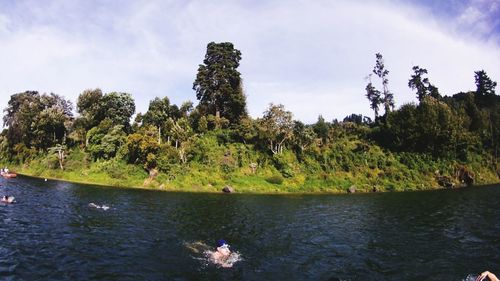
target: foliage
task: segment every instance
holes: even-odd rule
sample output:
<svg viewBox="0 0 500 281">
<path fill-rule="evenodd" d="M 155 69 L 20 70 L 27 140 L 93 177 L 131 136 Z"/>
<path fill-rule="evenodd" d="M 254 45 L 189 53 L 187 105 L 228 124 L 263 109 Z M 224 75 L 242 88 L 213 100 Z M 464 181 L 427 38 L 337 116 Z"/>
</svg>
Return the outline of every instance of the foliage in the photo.
<svg viewBox="0 0 500 281">
<path fill-rule="evenodd" d="M 412 90 L 416 90 L 418 99 L 421 103 L 425 96 L 430 96 L 436 99 L 440 99 L 441 97 L 439 93 L 438 88 L 430 83 L 428 78 L 422 76 L 428 73 L 427 70 L 418 66 L 414 66 L 412 69 L 414 73 L 408 83 L 408 85 Z"/>
<path fill-rule="evenodd" d="M 155 135 L 155 127 L 146 127 L 139 133 L 135 133 L 128 135 L 125 145 L 126 151 L 125 156 L 128 162 L 129 163 L 138 164 L 142 164 L 145 169 L 148 170 L 156 168 L 157 164 L 156 156 L 160 148 L 160 146 L 156 140 Z"/>
<path fill-rule="evenodd" d="M 171 103 L 167 96 L 151 99 L 147 113 L 138 113 L 132 125 L 129 120 L 136 110 L 131 94 L 112 92 L 104 95 L 100 89 L 86 90 L 78 96 L 77 107 L 78 116 L 73 119 L 71 102 L 56 94 L 41 94 L 31 91 L 12 95 L 5 111 L 4 124 L 7 128 L 0 134 L 0 156 L 18 171 L 33 175 L 120 186 L 129 185 L 170 190 L 217 191 L 228 184 L 243 192 L 344 192 L 353 184 L 361 191 L 413 190 L 437 186 L 439 177 L 447 177 L 454 180 L 458 167 L 476 172 L 476 183 L 489 183 L 498 181 L 498 141 L 500 137 L 500 98 L 495 92 L 496 83 L 483 71 L 475 71 L 476 91 L 464 92 L 449 96 L 441 97 L 436 86 L 430 83 L 427 70 L 416 66 L 408 82 L 409 87 L 417 93 L 418 103 L 408 103 L 395 110 L 393 96 L 388 87 L 388 71 L 380 54 L 376 54 L 376 63 L 372 74 L 382 81 L 382 90 L 377 90 L 370 80 L 365 89 L 371 107 L 375 112 L 375 120 L 354 113 L 339 121 L 328 122 L 320 114 L 316 123 L 308 124 L 293 119 L 293 114 L 282 105 L 271 104 L 262 117 L 254 119 L 247 115 L 240 73 L 236 71 L 242 54 L 229 43 L 209 43 L 204 63 L 200 65 L 194 85 L 199 104 L 194 109 L 191 101 L 178 106 Z M 381 105 L 385 111 L 383 116 L 378 116 Z"/>
<path fill-rule="evenodd" d="M 394 107 L 395 106 L 393 94 L 389 91 L 388 86 L 388 79 L 387 77 L 389 73 L 389 71 L 385 68 L 383 56 L 379 53 L 377 53 L 376 56 L 376 64 L 372 72 L 376 75 L 382 80 L 383 90 L 381 93 L 382 94 L 380 98 L 381 104 L 384 104 L 385 114 L 388 114 Z"/>
<path fill-rule="evenodd" d="M 98 125 L 106 119 L 110 120 L 113 125 L 122 125 L 125 131 L 130 131 L 130 124 L 129 122 L 131 117 L 135 112 L 135 103 L 131 95 L 127 93 L 112 92 L 104 95 L 100 89 L 95 89 L 93 90 L 86 90 L 81 94 L 79 95 L 77 103 L 77 110 L 80 115 L 82 127 L 86 130 L 88 130 Z"/>
<path fill-rule="evenodd" d="M 164 136 L 170 137 L 169 133 L 172 128 L 174 120 L 180 117 L 179 115 L 181 115 L 179 109 L 175 105 L 171 105 L 167 96 L 162 99 L 156 98 L 150 102 L 148 110 L 142 117 L 142 125 L 155 125 L 158 129 L 158 143 L 161 144 L 161 141 Z M 189 110 L 187 106 L 183 110 L 187 111 Z"/>
<path fill-rule="evenodd" d="M 266 181 L 272 184 L 282 185 L 281 184 L 283 183 L 284 179 L 281 175 L 276 175 L 266 178 Z"/>
<path fill-rule="evenodd" d="M 365 89 L 366 93 L 366 96 L 370 103 L 370 108 L 374 110 L 375 120 L 379 115 L 379 108 L 382 101 L 381 95 L 380 91 L 376 89 L 373 85 L 371 81 L 371 74 L 368 76 L 370 80 Z"/>
<path fill-rule="evenodd" d="M 259 134 L 261 138 L 267 142 L 269 148 L 273 154 L 282 153 L 285 142 L 292 138 L 293 134 L 293 127 L 294 125 L 291 112 L 286 110 L 282 104 L 276 105 L 271 103 L 268 109 L 264 113 L 263 118 L 259 122 Z"/>
<path fill-rule="evenodd" d="M 6 135 L 10 149 L 16 145 L 21 143 L 28 148 L 45 149 L 59 143 L 63 142 L 67 133 L 67 123 L 71 122 L 72 118 L 72 106 L 71 102 L 56 94 L 40 94 L 35 91 L 29 91 L 12 95 L 8 103 L 8 107 L 4 111 L 6 113 L 3 119 L 4 125 L 9 128 Z"/>
<path fill-rule="evenodd" d="M 246 98 L 243 92 L 242 81 L 238 68 L 241 57 L 241 52 L 234 48 L 233 44 L 228 42 L 218 43 L 211 42 L 207 46 L 207 51 L 202 65 L 199 65 L 197 76 L 193 84 L 193 88 L 196 92 L 196 96 L 199 101 L 198 108 L 202 114 L 209 114 L 226 118 L 232 124 L 238 123 L 241 118 L 246 116 Z"/>
<path fill-rule="evenodd" d="M 91 129 L 87 134 L 88 144 L 86 148 L 94 159 L 110 159 L 116 156 L 119 149 L 125 142 L 126 138 L 126 134 L 123 130 L 123 125 L 118 125 L 112 126 L 112 122 L 108 119 L 105 119 L 100 125 Z"/>
</svg>

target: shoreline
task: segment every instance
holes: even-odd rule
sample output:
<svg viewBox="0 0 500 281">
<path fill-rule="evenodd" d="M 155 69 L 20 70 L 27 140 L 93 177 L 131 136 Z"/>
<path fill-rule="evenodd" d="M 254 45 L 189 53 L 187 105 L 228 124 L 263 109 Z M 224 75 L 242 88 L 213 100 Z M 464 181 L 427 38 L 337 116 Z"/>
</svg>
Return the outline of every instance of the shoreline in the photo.
<svg viewBox="0 0 500 281">
<path fill-rule="evenodd" d="M 44 180 L 49 180 L 80 184 L 87 185 L 91 185 L 100 187 L 129 189 L 155 191 L 178 193 L 220 194 L 239 194 L 262 195 L 339 195 L 371 194 L 392 193 L 413 192 L 424 191 L 455 190 L 494 185 L 500 184 L 500 182 L 479 184 L 468 187 L 466 186 L 461 186 L 452 188 L 438 187 L 431 187 L 415 190 L 381 190 L 374 192 L 369 192 L 361 190 L 351 193 L 347 191 L 340 191 L 336 189 L 332 189 L 331 191 L 308 191 L 298 192 L 282 191 L 284 190 L 270 192 L 242 190 L 229 193 L 222 192 L 222 188 L 215 190 L 196 190 L 196 187 L 186 188 L 182 189 L 162 188 L 146 186 L 122 185 L 112 185 L 103 183 L 77 180 L 65 179 L 65 178 L 36 175 L 24 172 L 17 172 L 17 174 L 26 177 Z"/>
</svg>

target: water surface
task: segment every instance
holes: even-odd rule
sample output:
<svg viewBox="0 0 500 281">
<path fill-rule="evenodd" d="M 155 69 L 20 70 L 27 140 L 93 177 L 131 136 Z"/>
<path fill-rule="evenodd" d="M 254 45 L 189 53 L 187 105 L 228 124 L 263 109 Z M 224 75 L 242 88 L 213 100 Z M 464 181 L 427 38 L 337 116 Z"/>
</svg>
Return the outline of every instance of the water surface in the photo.
<svg viewBox="0 0 500 281">
<path fill-rule="evenodd" d="M 139 190 L 101 187 L 21 177 L 15 179 L 0 179 L 0 195 L 8 194 L 15 196 L 18 202 L 12 205 L 0 204 L 0 280 L 364 280 L 463 280 L 468 274 L 489 270 L 500 274 L 500 185 L 456 190 L 400 193 L 337 195 L 244 195 L 171 193 Z M 212 245 L 222 237 L 244 258 L 231 268 L 219 268 L 208 263 L 202 256 L 191 251 L 185 244 L 199 242 Z M 110 207 L 107 211 L 89 207 L 89 202 Z"/>
</svg>

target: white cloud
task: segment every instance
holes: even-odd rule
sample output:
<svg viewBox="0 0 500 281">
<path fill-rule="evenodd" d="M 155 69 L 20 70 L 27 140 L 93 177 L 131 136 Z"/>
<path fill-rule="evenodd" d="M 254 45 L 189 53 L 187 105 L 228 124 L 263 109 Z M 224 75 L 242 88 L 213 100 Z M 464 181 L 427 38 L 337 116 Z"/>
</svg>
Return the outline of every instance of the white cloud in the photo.
<svg viewBox="0 0 500 281">
<path fill-rule="evenodd" d="M 364 96 L 365 76 L 370 73 L 375 61 L 375 52 L 381 52 L 384 56 L 389 73 L 390 87 L 398 104 L 416 100 L 406 85 L 411 68 L 415 64 L 428 69 L 430 79 L 446 95 L 474 88 L 473 70 L 485 69 L 495 81 L 500 81 L 500 51 L 495 41 L 482 41 L 456 29 L 464 22 L 476 23 L 481 21 L 482 15 L 473 10 L 464 12 L 457 22 L 445 23 L 412 5 L 386 1 L 274 1 L 261 3 L 226 1 L 154 1 L 108 2 L 109 6 L 95 5 L 103 2 L 56 2 L 42 7 L 39 2 L 21 2 L 0 16 L 0 61 L 4 65 L 0 70 L 0 106 L 5 108 L 10 94 L 27 90 L 36 90 L 61 94 L 74 101 L 85 88 L 101 87 L 105 91 L 125 91 L 134 94 L 138 110 L 144 112 L 149 101 L 156 96 L 169 96 L 174 103 L 196 99 L 191 87 L 198 66 L 203 60 L 206 44 L 211 41 L 231 41 L 243 54 L 240 70 L 243 76 L 250 114 L 255 117 L 261 116 L 269 103 L 283 103 L 297 118 L 307 122 L 314 122 L 320 113 L 328 120 L 354 113 L 372 114 Z"/>
<path fill-rule="evenodd" d="M 457 29 L 467 30 L 473 34 L 479 35 L 485 37 L 492 37 L 492 39 L 498 43 L 500 43 L 498 34 L 495 34 L 495 29 L 500 27 L 499 15 L 500 9 L 500 0 L 471 0 L 468 4 L 458 16 L 457 19 Z"/>
</svg>

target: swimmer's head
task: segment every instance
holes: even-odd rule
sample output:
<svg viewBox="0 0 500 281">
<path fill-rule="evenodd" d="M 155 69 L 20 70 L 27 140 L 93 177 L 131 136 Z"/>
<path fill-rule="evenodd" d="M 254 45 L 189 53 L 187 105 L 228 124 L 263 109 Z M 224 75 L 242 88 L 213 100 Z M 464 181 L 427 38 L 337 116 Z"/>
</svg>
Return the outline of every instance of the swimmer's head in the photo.
<svg viewBox="0 0 500 281">
<path fill-rule="evenodd" d="M 220 240 L 218 240 L 217 245 L 217 247 L 221 247 L 225 245 L 227 246 L 228 245 L 226 241 L 222 239 Z"/>
</svg>

